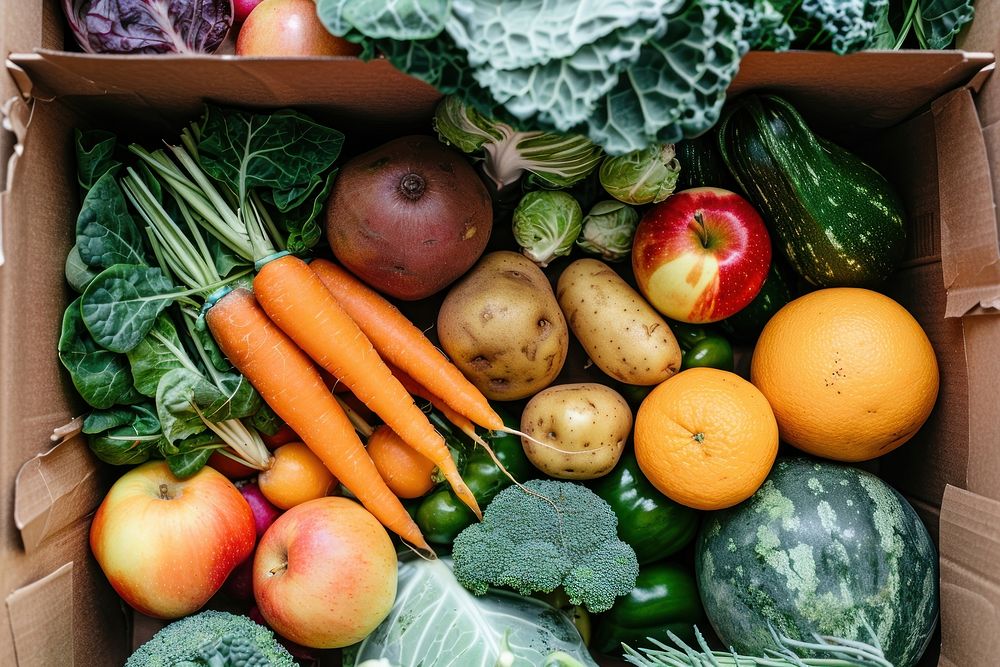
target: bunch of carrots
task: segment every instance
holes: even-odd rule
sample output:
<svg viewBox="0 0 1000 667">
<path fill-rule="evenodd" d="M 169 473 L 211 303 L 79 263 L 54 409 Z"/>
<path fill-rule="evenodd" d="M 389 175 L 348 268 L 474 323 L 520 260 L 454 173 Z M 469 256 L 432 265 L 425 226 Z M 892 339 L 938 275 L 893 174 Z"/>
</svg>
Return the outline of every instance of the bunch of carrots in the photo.
<svg viewBox="0 0 1000 667">
<path fill-rule="evenodd" d="M 462 431 L 474 436 L 474 424 L 489 430 L 507 430 L 486 399 L 396 307 L 334 263 L 319 258 L 308 263 L 290 254 L 266 262 L 253 280 L 253 292 L 241 287 L 230 291 L 207 309 L 206 322 L 221 350 L 258 391 L 272 410 L 288 424 L 336 477 L 381 523 L 424 554 L 434 554 L 412 518 L 382 478 L 346 413 L 324 382 L 319 369 L 324 369 L 340 381 L 408 445 L 435 464 L 460 499 L 478 516 L 482 516 L 475 497 L 462 479 L 443 438 L 412 399 L 411 393 L 431 401 Z"/>
</svg>

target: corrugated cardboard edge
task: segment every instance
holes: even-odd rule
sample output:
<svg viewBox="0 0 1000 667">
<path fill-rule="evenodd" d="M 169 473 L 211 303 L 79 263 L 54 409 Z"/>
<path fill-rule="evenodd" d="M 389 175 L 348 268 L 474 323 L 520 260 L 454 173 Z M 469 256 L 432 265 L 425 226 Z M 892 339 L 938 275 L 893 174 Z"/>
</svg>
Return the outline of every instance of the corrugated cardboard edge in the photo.
<svg viewBox="0 0 1000 667">
<path fill-rule="evenodd" d="M 39 580 L 13 591 L 6 599 L 11 632 L 13 638 L 17 667 L 73 667 L 74 662 L 73 639 L 73 609 L 65 603 L 73 598 L 73 563 L 69 562 Z"/>
<path fill-rule="evenodd" d="M 1000 503 L 950 485 L 945 490 L 940 519 L 940 536 L 942 643 L 939 667 L 971 667 L 995 665 L 1000 661 L 1000 633 L 996 632 L 1000 625 L 1000 571 L 997 566 L 1000 561 Z"/>
<path fill-rule="evenodd" d="M 942 262 L 947 299 L 945 317 L 953 317 L 997 311 L 1000 307 L 1000 244 L 997 231 L 997 213 L 993 194 L 991 169 L 979 117 L 970 88 L 961 88 L 938 99 L 932 105 L 937 138 L 937 154 L 942 180 L 940 189 Z"/>
</svg>

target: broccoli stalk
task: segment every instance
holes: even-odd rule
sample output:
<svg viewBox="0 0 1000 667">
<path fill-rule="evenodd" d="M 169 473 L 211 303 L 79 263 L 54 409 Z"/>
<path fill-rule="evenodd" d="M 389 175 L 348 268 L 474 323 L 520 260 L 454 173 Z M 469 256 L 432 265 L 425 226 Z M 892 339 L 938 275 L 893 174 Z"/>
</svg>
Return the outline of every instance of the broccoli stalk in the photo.
<svg viewBox="0 0 1000 667">
<path fill-rule="evenodd" d="M 482 522 L 471 526 L 458 535 L 453 544 L 454 575 L 461 584 L 476 595 L 485 594 L 490 587 L 509 587 L 524 595 L 539 592 L 549 593 L 562 585 L 572 604 L 582 604 L 591 612 L 598 613 L 611 609 L 616 597 L 626 595 L 634 588 L 639 571 L 634 549 L 617 538 L 617 518 L 610 505 L 587 488 L 578 484 L 548 480 L 532 480 L 523 485 L 527 491 L 517 486 L 509 487 L 498 494 L 486 509 Z"/>
<path fill-rule="evenodd" d="M 181 619 L 165 627 L 139 648 L 126 662 L 126 667 L 295 667 L 297 663 L 284 647 L 280 645 L 272 632 L 247 617 L 218 611 L 205 611 L 198 614 Z"/>
</svg>

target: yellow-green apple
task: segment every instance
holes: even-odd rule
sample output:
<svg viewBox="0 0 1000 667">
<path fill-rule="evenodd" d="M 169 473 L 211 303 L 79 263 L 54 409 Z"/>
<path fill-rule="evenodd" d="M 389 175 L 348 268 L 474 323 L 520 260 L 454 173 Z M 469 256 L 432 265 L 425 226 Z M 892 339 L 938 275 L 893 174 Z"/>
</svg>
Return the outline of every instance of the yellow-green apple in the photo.
<svg viewBox="0 0 1000 667">
<path fill-rule="evenodd" d="M 389 535 L 375 517 L 354 501 L 340 497 L 324 497 L 300 504 L 283 513 L 268 529 L 258 546 L 254 562 L 254 593 L 261 615 L 277 633 L 301 645 L 313 648 L 336 648 L 356 643 L 371 633 L 388 614 L 395 600 L 397 579 L 397 558 Z"/>
<path fill-rule="evenodd" d="M 361 52 L 361 47 L 343 38 L 332 35 L 324 26 L 318 17 L 315 0 L 264 0 L 252 8 L 239 31 L 236 44 L 236 54 L 242 56 L 355 56 Z"/>
<path fill-rule="evenodd" d="M 255 540 L 254 516 L 239 490 L 224 476 L 208 466 L 184 480 L 176 478 L 164 461 L 151 461 L 126 472 L 112 487 L 98 509 L 91 526 L 90 545 L 96 559 L 114 589 L 132 607 L 147 615 L 163 619 L 179 618 L 197 611 L 218 591 L 232 570 L 252 552 Z"/>
<path fill-rule="evenodd" d="M 644 215 L 635 233 L 632 251 L 633 270 L 639 289 L 654 307 L 669 318 L 688 323 L 707 323 L 724 319 L 744 308 L 758 293 L 768 273 L 771 260 L 771 247 L 768 232 L 761 217 L 748 201 L 735 193 L 717 188 L 694 188 L 677 193 L 650 208 Z"/>
</svg>

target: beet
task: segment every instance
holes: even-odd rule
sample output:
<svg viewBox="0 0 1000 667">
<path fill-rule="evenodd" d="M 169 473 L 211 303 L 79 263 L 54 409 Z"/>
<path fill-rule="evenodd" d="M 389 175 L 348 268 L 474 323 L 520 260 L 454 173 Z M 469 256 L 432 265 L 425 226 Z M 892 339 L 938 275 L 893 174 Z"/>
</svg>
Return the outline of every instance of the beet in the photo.
<svg viewBox="0 0 1000 667">
<path fill-rule="evenodd" d="M 269 502 L 264 496 L 256 482 L 252 481 L 239 485 L 240 492 L 249 505 L 254 517 L 257 541 L 259 540 L 274 521 L 281 515 L 282 511 Z"/>
<path fill-rule="evenodd" d="M 464 156 L 429 136 L 413 135 L 391 141 L 351 160 L 342 167 L 327 206 L 327 237 L 335 255 L 344 266 L 377 290 L 402 300 L 421 299 L 442 290 L 468 270 L 483 253 L 492 230 L 493 214 L 488 191 Z"/>
</svg>

